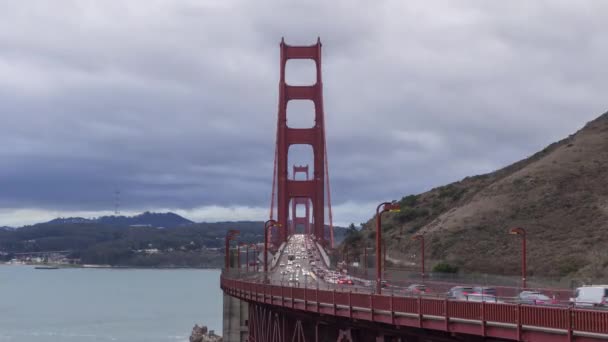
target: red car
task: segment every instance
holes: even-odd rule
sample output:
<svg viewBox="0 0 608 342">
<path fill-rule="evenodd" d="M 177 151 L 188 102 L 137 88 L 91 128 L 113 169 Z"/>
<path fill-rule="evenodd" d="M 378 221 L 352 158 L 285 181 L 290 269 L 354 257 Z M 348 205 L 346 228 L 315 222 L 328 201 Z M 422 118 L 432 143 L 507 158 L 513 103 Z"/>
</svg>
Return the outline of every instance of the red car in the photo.
<svg viewBox="0 0 608 342">
<path fill-rule="evenodd" d="M 407 291 L 413 294 L 425 294 L 427 290 L 425 285 L 415 284 L 413 284 L 409 286 L 406 291 Z"/>
<path fill-rule="evenodd" d="M 352 285 L 354 284 L 352 280 L 348 278 L 341 278 L 337 280 L 337 284 L 341 284 Z"/>
</svg>

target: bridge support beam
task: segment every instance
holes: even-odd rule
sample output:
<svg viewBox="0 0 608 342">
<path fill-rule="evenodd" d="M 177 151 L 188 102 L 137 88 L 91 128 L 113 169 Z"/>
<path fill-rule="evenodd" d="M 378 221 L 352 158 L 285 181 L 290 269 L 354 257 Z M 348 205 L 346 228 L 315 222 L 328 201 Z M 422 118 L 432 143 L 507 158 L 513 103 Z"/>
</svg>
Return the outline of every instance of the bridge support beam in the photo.
<svg viewBox="0 0 608 342">
<path fill-rule="evenodd" d="M 301 197 L 297 197 L 292 199 L 291 214 L 291 225 L 290 234 L 296 234 L 298 225 L 302 225 L 304 229 L 303 234 L 311 234 L 310 229 L 310 198 Z M 304 174 L 306 181 L 309 181 L 309 169 L 308 165 L 300 166 L 293 165 L 292 179 L 296 180 L 297 174 L 301 173 Z M 304 216 L 298 216 L 297 209 L 300 205 L 304 206 Z"/>
<path fill-rule="evenodd" d="M 249 329 L 248 342 L 366 342 L 457 342 L 476 342 L 487 341 L 477 336 L 470 336 L 469 340 L 466 335 L 452 336 L 444 332 L 434 333 L 419 329 L 397 329 L 393 326 L 381 324 L 367 324 L 360 322 L 354 322 L 344 318 L 335 317 L 324 315 L 312 315 L 297 311 L 288 310 L 265 304 L 249 302 L 248 319 Z"/>
<path fill-rule="evenodd" d="M 249 307 L 248 303 L 237 298 L 224 294 L 223 299 L 223 341 L 228 342 L 247 342 L 247 337 L 249 333 L 248 327 Z"/>
</svg>

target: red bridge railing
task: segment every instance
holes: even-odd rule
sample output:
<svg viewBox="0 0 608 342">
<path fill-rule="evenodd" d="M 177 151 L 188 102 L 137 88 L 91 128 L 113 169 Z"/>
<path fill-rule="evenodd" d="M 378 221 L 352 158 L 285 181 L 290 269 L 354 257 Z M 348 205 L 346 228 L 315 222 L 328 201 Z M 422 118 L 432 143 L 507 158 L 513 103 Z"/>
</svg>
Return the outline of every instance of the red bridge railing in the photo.
<svg viewBox="0 0 608 342">
<path fill-rule="evenodd" d="M 531 306 L 519 304 L 456 301 L 444 299 L 417 297 L 405 297 L 364 293 L 348 292 L 338 289 L 304 288 L 266 284 L 255 277 L 248 279 L 236 279 L 225 274 L 221 278 L 221 286 L 225 293 L 240 299 L 311 312 L 407 327 L 412 327 L 523 341 L 591 341 L 608 340 L 608 311 L 575 309 L 571 307 Z"/>
</svg>

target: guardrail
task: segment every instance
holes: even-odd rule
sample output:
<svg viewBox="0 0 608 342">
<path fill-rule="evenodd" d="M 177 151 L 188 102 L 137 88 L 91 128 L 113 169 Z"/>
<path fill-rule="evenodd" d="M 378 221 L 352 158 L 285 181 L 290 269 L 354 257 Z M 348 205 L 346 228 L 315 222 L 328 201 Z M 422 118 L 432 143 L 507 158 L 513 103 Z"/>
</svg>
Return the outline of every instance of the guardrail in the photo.
<svg viewBox="0 0 608 342">
<path fill-rule="evenodd" d="M 352 292 L 275 285 L 264 281 L 260 275 L 246 279 L 236 279 L 231 275 L 223 274 L 221 278 L 221 287 L 229 295 L 246 300 L 312 312 L 407 327 L 412 327 L 515 340 L 538 341 L 555 341 L 604 340 L 608 339 L 608 312 L 558 307 L 531 306 L 519 304 L 457 301 L 453 300 L 421 297 L 402 297 Z"/>
</svg>

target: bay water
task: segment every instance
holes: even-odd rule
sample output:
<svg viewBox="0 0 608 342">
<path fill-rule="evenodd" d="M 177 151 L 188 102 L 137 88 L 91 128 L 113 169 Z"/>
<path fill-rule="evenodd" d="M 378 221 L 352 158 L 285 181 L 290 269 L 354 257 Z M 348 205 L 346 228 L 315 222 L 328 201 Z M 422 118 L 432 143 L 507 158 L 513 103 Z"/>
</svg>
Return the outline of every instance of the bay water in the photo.
<svg viewBox="0 0 608 342">
<path fill-rule="evenodd" d="M 222 319 L 222 294 L 219 285 L 219 270 L 178 269 L 174 270 L 139 269 L 98 269 L 70 268 L 54 270 L 40 270 L 30 266 L 0 265 L 0 342 L 99 342 L 111 341 L 124 342 L 154 342 L 187 341 L 194 323 L 204 324 L 221 335 Z"/>
</svg>

